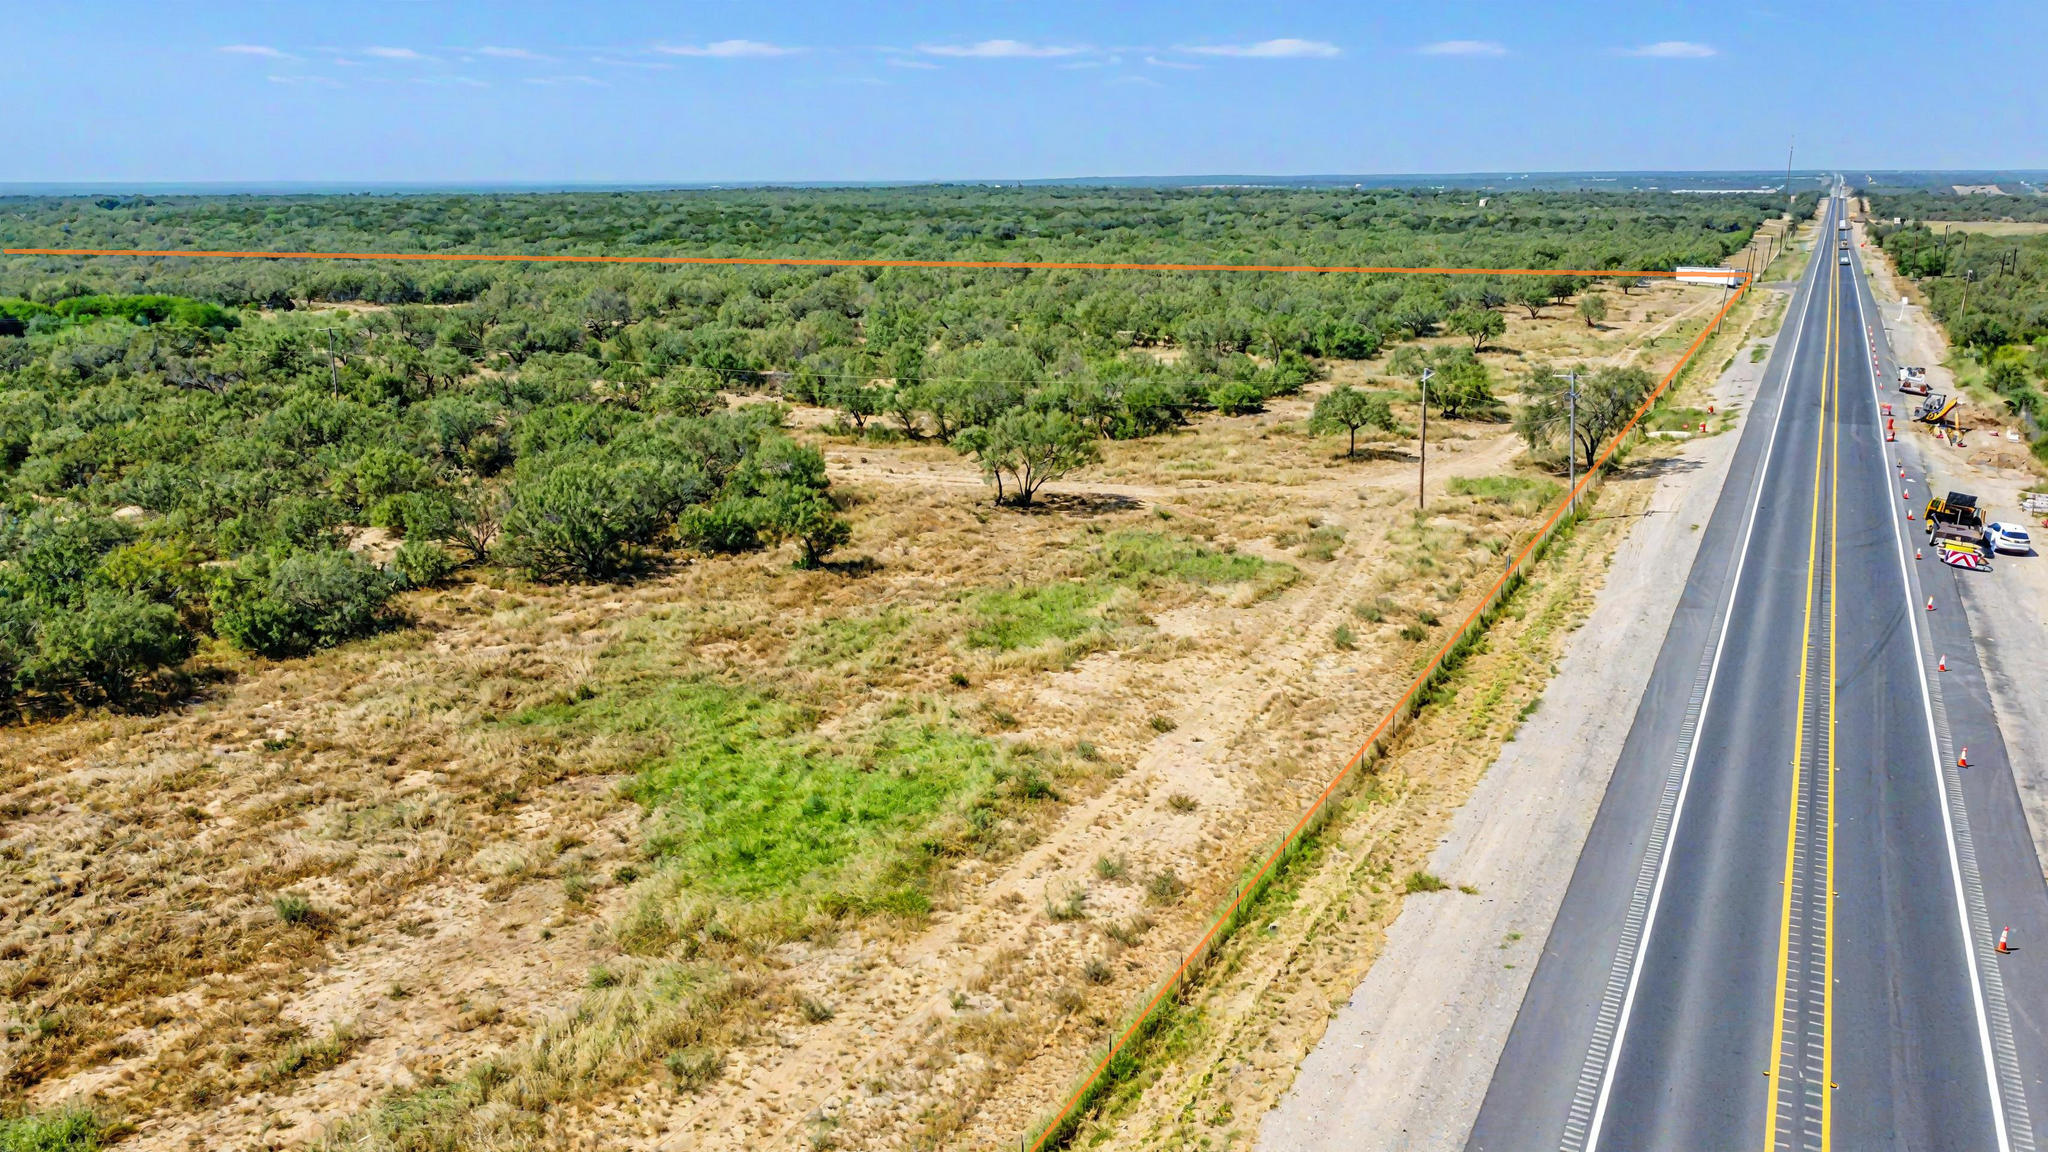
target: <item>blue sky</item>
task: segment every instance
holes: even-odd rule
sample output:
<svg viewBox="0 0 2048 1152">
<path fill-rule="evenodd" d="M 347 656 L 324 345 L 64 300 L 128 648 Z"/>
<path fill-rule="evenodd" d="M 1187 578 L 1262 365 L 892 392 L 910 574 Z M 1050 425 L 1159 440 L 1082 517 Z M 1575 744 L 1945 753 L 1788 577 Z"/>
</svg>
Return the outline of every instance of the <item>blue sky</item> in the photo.
<svg viewBox="0 0 2048 1152">
<path fill-rule="evenodd" d="M 1161 175 L 1772 168 L 1797 133 L 1800 168 L 2048 168 L 2048 100 L 2039 76 L 2048 6 L 2037 3 L 1790 4 L 1560 3 L 941 3 L 763 2 L 631 3 L 1 3 L 0 105 L 9 109 L 0 181 L 804 181 Z"/>
</svg>

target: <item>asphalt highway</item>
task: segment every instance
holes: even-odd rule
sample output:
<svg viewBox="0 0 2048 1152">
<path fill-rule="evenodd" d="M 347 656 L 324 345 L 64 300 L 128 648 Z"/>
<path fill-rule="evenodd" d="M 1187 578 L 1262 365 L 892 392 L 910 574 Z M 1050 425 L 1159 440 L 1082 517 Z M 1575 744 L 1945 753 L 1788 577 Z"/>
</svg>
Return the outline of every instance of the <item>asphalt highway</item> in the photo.
<svg viewBox="0 0 2048 1152">
<path fill-rule="evenodd" d="M 1970 642 L 1955 580 L 1992 577 L 1913 559 L 1927 494 L 1902 443 L 1886 443 L 1882 403 L 1904 413 L 1859 260 L 1839 264 L 1834 241 L 1843 203 L 1830 200 L 1823 226 L 1633 726 L 1467 1145 L 1472 1149 L 2034 1149 L 2028 1100 L 2041 1098 L 2048 1016 L 2048 897 Z M 1999 955 L 1996 937 L 2014 924 L 2020 951 Z"/>
</svg>

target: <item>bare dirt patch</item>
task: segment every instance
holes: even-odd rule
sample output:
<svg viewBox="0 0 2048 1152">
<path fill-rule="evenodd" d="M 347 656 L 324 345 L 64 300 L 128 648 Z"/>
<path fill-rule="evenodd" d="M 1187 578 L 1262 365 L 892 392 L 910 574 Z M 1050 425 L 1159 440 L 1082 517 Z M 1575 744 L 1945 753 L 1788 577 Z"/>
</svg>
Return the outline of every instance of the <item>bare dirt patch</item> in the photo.
<svg viewBox="0 0 2048 1152">
<path fill-rule="evenodd" d="M 300 1144 L 355 1116 L 361 1147 L 396 1107 L 441 1107 L 542 1147 L 1003 1146 L 1066 1085 L 1130 997 L 1170 968 L 1253 849 L 1293 816 L 1529 531 L 1542 504 L 1451 492 L 1455 480 L 1518 475 L 1541 488 L 1505 424 L 1431 419 L 1429 512 L 1414 515 L 1414 440 L 1386 439 L 1361 460 L 1302 430 L 1314 394 L 1151 440 L 1109 444 L 1102 464 L 1050 487 L 1041 511 L 995 510 L 971 465 L 944 447 L 839 435 L 822 412 L 798 410 L 794 424 L 823 447 L 855 528 L 851 565 L 801 574 L 781 555 L 687 561 L 628 585 L 543 588 L 494 576 L 409 600 L 416 626 L 302 660 L 267 664 L 214 653 L 197 699 L 156 716 L 96 715 L 0 731 L 0 966 L 11 1014 L 0 1062 L 11 1098 L 36 1107 L 89 1099 L 132 1126 L 132 1147 L 256 1148 Z M 633 798 L 678 737 L 631 710 L 686 684 L 713 685 L 731 707 L 769 709 L 822 756 L 919 723 L 1044 771 L 1013 776 L 985 828 L 963 810 L 926 828 L 928 909 L 785 912 L 674 889 L 663 823 Z M 1578 356 L 1670 362 L 1712 312 L 1708 294 L 1666 285 L 1615 298 L 1604 329 L 1549 308 L 1539 321 L 1512 316 L 1494 364 Z M 1476 725 L 1497 740 L 1545 659 L 1525 653 L 1473 671 L 1504 678 Z M 492 1059 L 529 1095 L 464 1111 L 460 1096 Z M 1407 845 L 1420 825 L 1390 781 L 1386 835 Z M 1345 365 L 1337 380 L 1376 377 L 1377 365 Z M 860 892 L 892 892 L 879 872 Z"/>
</svg>

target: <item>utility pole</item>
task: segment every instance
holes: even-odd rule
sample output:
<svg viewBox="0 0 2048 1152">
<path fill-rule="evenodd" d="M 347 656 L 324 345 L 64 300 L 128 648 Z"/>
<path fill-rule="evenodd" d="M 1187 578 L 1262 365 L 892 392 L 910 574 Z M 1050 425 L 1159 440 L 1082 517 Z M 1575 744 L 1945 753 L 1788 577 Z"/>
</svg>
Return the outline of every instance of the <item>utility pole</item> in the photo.
<svg viewBox="0 0 2048 1152">
<path fill-rule="evenodd" d="M 1576 517 L 1576 401 L 1579 395 L 1576 387 L 1577 371 L 1575 366 L 1569 373 L 1553 374 L 1567 381 L 1568 385 L 1565 395 L 1568 403 L 1569 423 L 1567 451 L 1568 463 L 1568 492 L 1571 516 Z"/>
<path fill-rule="evenodd" d="M 1796 144 L 1796 132 L 1788 143 L 1788 155 L 1785 186 L 1788 194 L 1788 217 L 1793 216 L 1796 205 L 1796 198 L 1792 188 L 1792 166 L 1794 151 Z"/>
<path fill-rule="evenodd" d="M 338 380 L 338 363 L 334 349 L 334 333 L 336 329 L 332 327 L 317 330 L 326 333 L 330 360 L 331 393 L 338 395 L 339 391 Z"/>
<path fill-rule="evenodd" d="M 1434 368 L 1425 368 L 1419 380 L 1421 395 L 1421 429 L 1419 441 L 1418 496 L 1418 512 L 1424 511 L 1425 505 L 1427 418 L 1427 383 L 1434 374 Z"/>
</svg>

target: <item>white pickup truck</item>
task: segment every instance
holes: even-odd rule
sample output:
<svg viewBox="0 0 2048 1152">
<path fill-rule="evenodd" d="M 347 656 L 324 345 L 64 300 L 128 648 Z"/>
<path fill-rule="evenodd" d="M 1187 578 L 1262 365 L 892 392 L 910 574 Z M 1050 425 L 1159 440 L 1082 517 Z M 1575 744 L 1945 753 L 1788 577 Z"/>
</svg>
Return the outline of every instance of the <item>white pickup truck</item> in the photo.
<svg viewBox="0 0 2048 1152">
<path fill-rule="evenodd" d="M 1927 395 L 1929 391 L 1925 366 L 1900 366 L 1898 373 L 1898 388 L 1902 392 L 1920 395 Z"/>
</svg>

